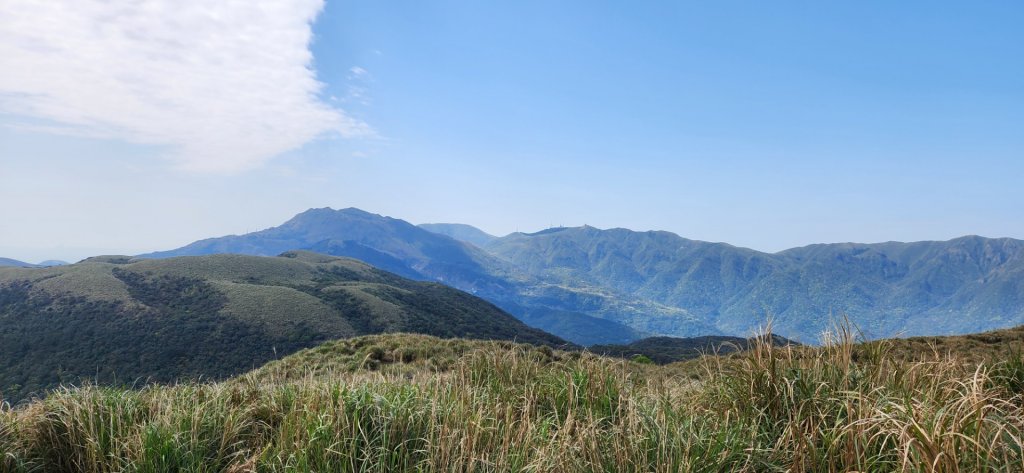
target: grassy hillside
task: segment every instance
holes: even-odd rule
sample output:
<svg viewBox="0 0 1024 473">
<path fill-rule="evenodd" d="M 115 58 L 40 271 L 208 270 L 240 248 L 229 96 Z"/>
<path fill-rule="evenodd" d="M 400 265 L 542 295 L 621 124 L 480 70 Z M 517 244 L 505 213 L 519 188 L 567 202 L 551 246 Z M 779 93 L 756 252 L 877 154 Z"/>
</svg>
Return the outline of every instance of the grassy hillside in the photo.
<svg viewBox="0 0 1024 473">
<path fill-rule="evenodd" d="M 227 255 L 146 260 L 123 257 L 96 257 L 74 265 L 41 269 L 0 268 L 0 397 L 14 401 L 58 384 L 88 379 L 103 383 L 129 384 L 172 381 L 185 378 L 224 378 L 258 366 L 270 360 L 329 340 L 364 334 L 391 332 L 414 332 L 446 337 L 517 340 L 531 343 L 561 345 L 563 340 L 529 327 L 489 303 L 441 284 L 411 281 L 352 260 L 296 251 L 280 258 Z"/>
<path fill-rule="evenodd" d="M 1024 325 L 1013 328 L 959 336 L 917 337 L 879 341 L 864 345 L 866 347 L 884 344 L 894 358 L 906 361 L 921 361 L 939 358 L 954 358 L 965 363 L 981 363 L 1024 354 Z"/>
<path fill-rule="evenodd" d="M 756 343 L 744 354 L 658 366 L 503 342 L 448 340 L 412 335 L 370 336 L 334 342 L 303 351 L 226 382 L 124 390 L 87 387 L 56 392 L 44 401 L 0 410 L 0 470 L 14 472 L 190 471 L 195 472 L 293 471 L 437 472 L 441 471 L 576 472 L 582 471 L 661 472 L 870 471 L 874 472 L 1019 471 L 1024 462 L 1024 360 L 997 348 L 994 337 L 983 361 L 969 362 L 957 353 L 910 362 L 897 353 L 898 341 L 855 346 L 845 332 L 827 347 L 778 347 Z"/>
<path fill-rule="evenodd" d="M 705 355 L 724 355 L 749 349 L 757 340 L 750 338 L 720 336 L 706 336 L 702 337 L 679 338 L 673 337 L 649 337 L 626 344 L 616 345 L 595 345 L 588 348 L 591 352 L 603 355 L 641 360 L 649 360 L 654 363 L 665 364 L 698 358 Z M 796 343 L 779 336 L 774 336 L 772 340 L 775 345 L 782 346 Z"/>
</svg>

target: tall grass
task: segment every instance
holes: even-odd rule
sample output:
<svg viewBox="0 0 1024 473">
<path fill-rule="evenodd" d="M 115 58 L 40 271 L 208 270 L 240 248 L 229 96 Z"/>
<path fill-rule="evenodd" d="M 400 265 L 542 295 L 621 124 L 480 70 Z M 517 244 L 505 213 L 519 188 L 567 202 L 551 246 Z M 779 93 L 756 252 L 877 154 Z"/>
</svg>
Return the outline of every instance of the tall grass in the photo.
<svg viewBox="0 0 1024 473">
<path fill-rule="evenodd" d="M 906 471 L 1024 471 L 1024 406 L 1020 389 L 1024 382 L 1024 361 L 1017 357 L 989 364 L 966 365 L 952 357 L 917 362 L 895 361 L 884 344 L 857 345 L 851 330 L 840 328 L 823 348 L 772 347 L 767 339 L 742 356 L 704 359 L 704 375 L 698 382 L 676 367 L 657 367 L 581 354 L 569 354 L 498 343 L 481 343 L 479 349 L 465 351 L 447 371 L 427 370 L 420 374 L 341 370 L 300 377 L 247 376 L 225 383 L 153 387 L 133 391 L 88 387 L 60 390 L 41 400 L 16 408 L 0 408 L 0 466 L 5 472 L 56 471 L 81 472 L 243 472 L 250 471 L 347 472 L 533 472 Z"/>
</svg>

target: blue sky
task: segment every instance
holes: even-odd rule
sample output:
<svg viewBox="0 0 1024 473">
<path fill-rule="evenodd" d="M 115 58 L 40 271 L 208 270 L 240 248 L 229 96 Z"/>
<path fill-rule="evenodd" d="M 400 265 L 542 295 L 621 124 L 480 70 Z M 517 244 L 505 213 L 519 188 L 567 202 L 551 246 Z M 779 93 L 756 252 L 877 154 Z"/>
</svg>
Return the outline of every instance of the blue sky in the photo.
<svg viewBox="0 0 1024 473">
<path fill-rule="evenodd" d="M 0 24 L 0 70 L 23 71 L 0 80 L 0 255 L 33 260 L 167 249 L 201 238 L 270 227 L 309 207 L 357 207 L 419 223 L 446 221 L 473 224 L 496 235 L 566 224 L 669 230 L 690 238 L 718 241 L 769 251 L 818 242 L 946 239 L 966 234 L 1024 237 L 1024 29 L 1022 2 L 416 2 L 246 2 L 219 11 L 149 0 L 143 8 L 106 11 L 102 2 L 77 2 L 65 18 L 32 2 L 13 1 Z M 53 19 L 40 28 L 37 17 Z"/>
</svg>

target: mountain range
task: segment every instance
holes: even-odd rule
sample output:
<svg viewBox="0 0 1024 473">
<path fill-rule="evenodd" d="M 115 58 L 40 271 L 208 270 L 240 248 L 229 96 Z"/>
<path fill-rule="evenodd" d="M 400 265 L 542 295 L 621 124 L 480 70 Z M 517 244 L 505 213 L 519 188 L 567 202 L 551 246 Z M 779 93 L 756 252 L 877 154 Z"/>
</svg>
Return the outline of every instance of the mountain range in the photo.
<svg viewBox="0 0 1024 473">
<path fill-rule="evenodd" d="M 357 209 L 309 209 L 277 227 L 243 235 L 201 240 L 178 249 L 141 255 L 144 259 L 191 255 L 203 255 L 227 253 L 272 256 L 288 250 L 302 249 L 330 255 L 351 257 L 410 279 L 440 282 L 486 299 L 533 326 L 554 334 L 570 334 L 570 340 L 585 345 L 597 343 L 624 343 L 643 337 L 643 332 L 615 321 L 615 314 L 627 313 L 637 318 L 660 313 L 674 314 L 680 311 L 624 296 L 607 294 L 602 288 L 576 284 L 554 284 L 543 278 L 529 273 L 473 244 L 432 232 L 401 220 L 373 214 Z M 696 327 L 693 333 L 698 333 L 711 327 Z"/>
<path fill-rule="evenodd" d="M 409 332 L 445 337 L 510 340 L 557 347 L 572 347 L 562 339 L 530 327 L 486 301 L 438 283 L 412 281 L 355 260 L 293 250 L 278 257 L 219 255 L 146 260 L 127 256 L 94 257 L 72 265 L 47 268 L 0 268 L 0 391 L 0 400 L 17 400 L 63 383 L 77 383 L 84 378 L 103 384 L 133 384 L 137 382 L 170 382 L 192 378 L 216 379 L 238 374 L 268 361 L 326 341 L 366 334 Z"/>
<path fill-rule="evenodd" d="M 776 333 L 804 343 L 811 343 L 839 317 L 847 317 L 870 338 L 968 333 L 1024 324 L 1024 241 L 970 236 L 939 242 L 858 244 L 854 243 L 822 244 L 769 253 L 724 244 L 686 239 L 670 232 L 584 227 L 560 228 L 497 237 L 463 224 L 430 224 L 421 226 L 355 209 L 321 209 L 306 210 L 282 225 L 255 233 L 202 240 L 175 250 L 142 255 L 146 258 L 231 253 L 272 256 L 295 248 L 355 258 L 408 278 L 440 282 L 485 298 L 531 325 L 582 345 L 625 343 L 650 335 L 685 337 L 712 335 L 747 336 L 771 319 Z"/>
</svg>

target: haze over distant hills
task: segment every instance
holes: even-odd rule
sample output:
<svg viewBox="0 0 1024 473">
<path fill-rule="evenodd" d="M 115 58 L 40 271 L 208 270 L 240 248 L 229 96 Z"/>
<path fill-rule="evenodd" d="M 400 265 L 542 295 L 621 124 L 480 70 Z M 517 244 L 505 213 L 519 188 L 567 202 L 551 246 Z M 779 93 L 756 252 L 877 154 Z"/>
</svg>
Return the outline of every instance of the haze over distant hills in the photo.
<svg viewBox="0 0 1024 473">
<path fill-rule="evenodd" d="M 528 326 L 489 303 L 465 293 L 437 283 L 411 281 L 353 260 L 305 252 L 286 252 L 283 257 L 259 257 L 240 255 L 214 255 L 148 260 L 122 256 L 95 257 L 76 264 L 50 268 L 0 268 L 0 388 L 3 399 L 14 400 L 64 382 L 77 382 L 84 377 L 101 383 L 146 381 L 169 382 L 184 378 L 216 378 L 236 374 L 280 356 L 333 339 L 385 332 L 412 332 L 447 337 L 511 340 L 553 346 L 565 346 L 565 341 Z"/>
<path fill-rule="evenodd" d="M 529 324 L 577 343 L 624 343 L 640 337 L 642 332 L 614 321 L 617 314 L 629 314 L 636 317 L 662 314 L 668 316 L 682 328 L 686 316 L 679 310 L 609 292 L 605 289 L 579 284 L 554 284 L 528 273 L 474 245 L 423 229 L 402 220 L 376 215 L 357 209 L 311 209 L 296 216 L 280 226 L 244 235 L 202 240 L 175 250 L 141 255 L 148 258 L 225 253 L 264 255 L 268 256 L 294 249 L 303 249 L 331 255 L 352 257 L 408 278 L 441 282 L 484 298 L 515 315 Z M 714 328 L 697 322 L 690 333 L 701 333 Z"/>
<path fill-rule="evenodd" d="M 470 225 L 464 224 L 438 223 L 433 223 L 429 224 L 421 224 L 418 226 L 434 233 L 445 235 L 461 241 L 467 242 L 480 247 L 485 246 L 498 238 L 479 229 Z"/>
<path fill-rule="evenodd" d="M 0 258 L 0 267 L 32 267 L 32 264 L 21 261 L 8 258 Z"/>
<path fill-rule="evenodd" d="M 870 337 L 967 333 L 1016 325 L 1024 321 L 1024 241 L 965 237 L 943 242 L 814 245 L 770 254 L 723 244 L 688 240 L 667 232 L 635 232 L 623 229 L 603 230 L 583 226 L 530 235 L 514 234 L 491 243 L 486 249 L 533 273 L 616 288 L 633 296 L 684 309 L 712 323 L 726 334 L 741 334 L 751 329 L 753 320 L 771 315 L 777 332 L 807 342 L 829 326 L 829 314 L 847 314 Z"/>
<path fill-rule="evenodd" d="M 65 265 L 69 263 L 57 260 L 48 260 L 35 264 L 25 262 L 13 259 L 0 257 L 0 267 L 47 267 Z"/>
<path fill-rule="evenodd" d="M 942 242 L 813 245 L 770 254 L 726 244 L 690 240 L 668 232 L 637 232 L 625 229 L 554 228 L 531 234 L 517 233 L 498 238 L 459 224 L 433 224 L 417 227 L 404 221 L 357 210 L 312 209 L 275 228 L 249 234 L 202 240 L 176 250 L 143 255 L 149 257 L 227 253 L 270 255 L 295 248 L 357 258 L 407 277 L 439 281 L 488 299 L 529 324 L 581 344 L 621 343 L 649 335 L 689 336 L 714 335 L 747 336 L 771 316 L 777 333 L 810 344 L 840 315 L 846 315 L 870 337 L 969 333 L 1024 324 L 1024 241 L 970 236 Z"/>
</svg>

